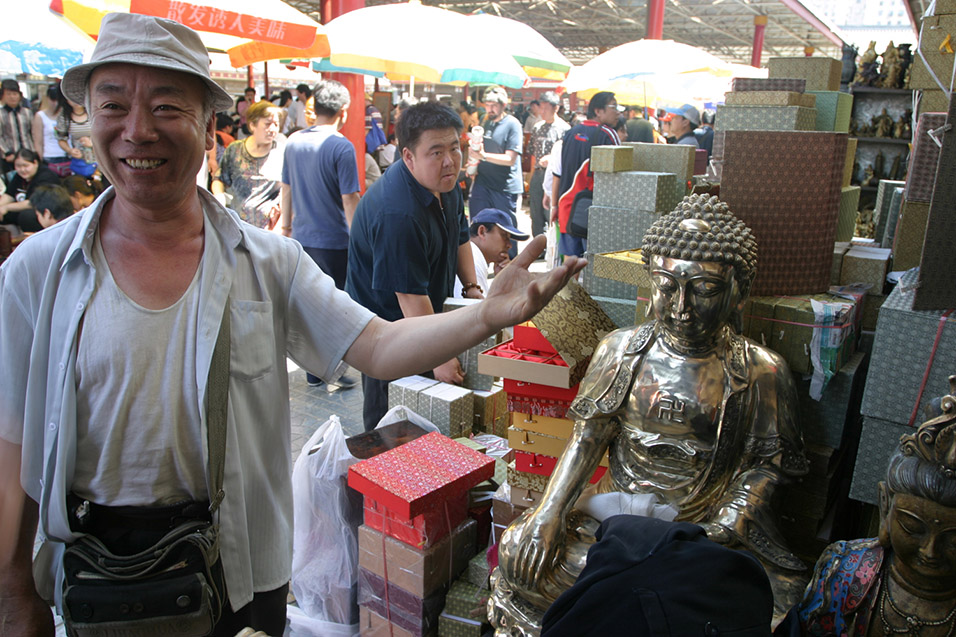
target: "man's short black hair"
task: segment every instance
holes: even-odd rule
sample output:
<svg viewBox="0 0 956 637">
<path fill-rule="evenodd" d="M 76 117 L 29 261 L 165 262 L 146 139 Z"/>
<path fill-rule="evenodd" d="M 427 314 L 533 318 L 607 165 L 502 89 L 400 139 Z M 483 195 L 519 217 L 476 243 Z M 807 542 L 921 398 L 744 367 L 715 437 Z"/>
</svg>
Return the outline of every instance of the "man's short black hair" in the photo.
<svg viewBox="0 0 956 637">
<path fill-rule="evenodd" d="M 529 107 L 535 105 L 540 105 L 540 104 L 539 100 L 535 99 L 529 103 Z"/>
<path fill-rule="evenodd" d="M 312 97 L 314 105 L 313 109 L 316 115 L 327 117 L 333 117 L 341 110 L 350 104 L 350 96 L 347 88 L 339 82 L 334 80 L 321 80 L 315 84 Z"/>
<path fill-rule="evenodd" d="M 396 132 L 399 143 L 398 147 L 400 152 L 405 148 L 413 149 L 425 131 L 453 128 L 459 136 L 463 129 L 463 123 L 459 115 L 449 107 L 437 102 L 422 102 L 404 110 L 396 126 Z"/>
<path fill-rule="evenodd" d="M 70 194 L 66 188 L 60 185 L 43 184 L 36 187 L 30 198 L 30 202 L 36 211 L 42 214 L 49 209 L 54 218 L 59 221 L 69 216 L 74 212 L 72 203 L 70 199 Z"/>
<path fill-rule="evenodd" d="M 305 95 L 306 98 L 311 97 L 312 91 L 308 85 L 304 83 L 301 83 L 296 86 L 296 91 Z"/>
<path fill-rule="evenodd" d="M 471 236 L 478 236 L 479 227 L 484 227 L 487 232 L 492 232 L 497 225 L 493 223 L 475 223 L 470 226 L 469 231 Z"/>
<path fill-rule="evenodd" d="M 246 87 L 243 92 L 245 93 L 243 94 L 250 92 L 250 91 L 254 94 L 256 93 L 256 89 L 253 87 Z"/>
<path fill-rule="evenodd" d="M 596 111 L 605 109 L 609 103 L 615 99 L 615 93 L 607 91 L 603 91 L 594 94 L 589 102 L 588 106 L 587 115 L 588 119 L 594 119 L 596 116 Z"/>
</svg>

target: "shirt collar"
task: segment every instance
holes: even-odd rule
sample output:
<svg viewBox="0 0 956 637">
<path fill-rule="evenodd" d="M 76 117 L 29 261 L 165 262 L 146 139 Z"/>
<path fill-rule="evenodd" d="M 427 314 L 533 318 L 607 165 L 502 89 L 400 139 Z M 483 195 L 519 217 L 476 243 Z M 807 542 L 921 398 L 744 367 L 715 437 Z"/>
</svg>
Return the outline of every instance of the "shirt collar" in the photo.
<svg viewBox="0 0 956 637">
<path fill-rule="evenodd" d="M 93 242 L 103 208 L 108 201 L 115 197 L 115 188 L 111 186 L 88 207 L 77 214 L 82 215 L 77 231 L 64 259 L 61 269 L 65 268 L 72 259 L 81 253 L 87 263 L 92 263 L 92 250 Z M 205 189 L 199 188 L 200 201 L 205 215 L 221 237 L 223 242 L 228 248 L 232 249 L 245 241 L 245 233 L 235 212 L 225 208 Z"/>
<path fill-rule="evenodd" d="M 399 173 L 407 184 L 413 195 L 420 205 L 426 208 L 432 205 L 433 202 L 438 202 L 441 206 L 442 202 L 437 199 L 433 193 L 419 183 L 412 174 L 403 160 L 399 160 Z"/>
</svg>

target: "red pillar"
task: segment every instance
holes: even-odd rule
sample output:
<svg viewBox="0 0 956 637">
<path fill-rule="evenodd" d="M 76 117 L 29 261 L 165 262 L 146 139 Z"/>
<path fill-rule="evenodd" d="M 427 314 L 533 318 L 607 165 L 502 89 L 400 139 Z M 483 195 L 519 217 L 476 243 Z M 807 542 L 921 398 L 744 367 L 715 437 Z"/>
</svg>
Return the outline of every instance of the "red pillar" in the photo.
<svg viewBox="0 0 956 637">
<path fill-rule="evenodd" d="M 355 148 L 360 188 L 364 194 L 365 174 L 365 113 L 364 80 L 362 75 L 347 73 L 322 73 L 329 79 L 333 79 L 343 84 L 349 91 L 351 100 L 346 123 L 340 132 L 351 142 Z M 327 23 L 332 19 L 348 12 L 365 6 L 365 0 L 323 0 L 322 5 L 322 22 Z"/>
<path fill-rule="evenodd" d="M 262 99 L 268 100 L 270 96 L 270 90 L 268 70 L 268 61 L 263 61 L 264 69 L 263 77 L 264 83 L 264 93 Z"/>
<path fill-rule="evenodd" d="M 648 0 L 647 9 L 647 26 L 646 39 L 662 39 L 663 31 L 664 8 L 665 0 Z"/>
<path fill-rule="evenodd" d="M 764 15 L 759 15 L 754 17 L 754 36 L 751 63 L 751 67 L 760 68 L 761 64 L 761 59 L 766 27 L 768 21 L 768 17 Z"/>
</svg>

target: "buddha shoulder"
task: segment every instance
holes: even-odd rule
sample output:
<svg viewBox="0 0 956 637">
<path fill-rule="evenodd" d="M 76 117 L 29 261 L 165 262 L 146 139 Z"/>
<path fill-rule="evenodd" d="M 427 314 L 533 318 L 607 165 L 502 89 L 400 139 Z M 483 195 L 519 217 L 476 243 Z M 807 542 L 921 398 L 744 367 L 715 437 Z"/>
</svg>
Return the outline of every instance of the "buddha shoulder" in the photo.
<svg viewBox="0 0 956 637">
<path fill-rule="evenodd" d="M 592 358 L 585 376 L 580 383 L 578 395 L 570 408 L 576 418 L 588 418 L 598 413 L 608 414 L 619 408 L 630 385 L 633 373 L 632 367 L 639 354 L 645 351 L 653 342 L 655 333 L 655 322 L 651 321 L 638 326 L 620 329 L 608 333 L 598 345 Z"/>
</svg>

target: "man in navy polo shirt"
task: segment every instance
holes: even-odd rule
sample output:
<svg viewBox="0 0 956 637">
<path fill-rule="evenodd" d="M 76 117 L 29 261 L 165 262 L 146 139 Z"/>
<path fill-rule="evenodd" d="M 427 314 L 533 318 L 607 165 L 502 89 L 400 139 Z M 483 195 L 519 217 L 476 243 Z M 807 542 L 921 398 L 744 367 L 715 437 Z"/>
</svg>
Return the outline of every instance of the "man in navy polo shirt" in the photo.
<svg viewBox="0 0 956 637">
<path fill-rule="evenodd" d="M 346 291 L 357 302 L 389 321 L 441 312 L 444 301 L 452 292 L 456 274 L 464 282 L 463 295 L 467 298 L 483 298 L 483 291 L 477 285 L 462 195 L 456 179 L 462 166 L 459 139 L 463 126 L 460 117 L 449 107 L 426 101 L 404 110 L 396 128 L 401 159 L 395 162 L 361 199 L 355 213 L 350 234 Z M 363 374 L 364 408 L 363 418 L 366 431 L 373 429 L 387 410 L 387 379 L 372 378 Z M 435 378 L 443 382 L 460 383 L 463 377 L 459 361 L 454 358 L 432 370 Z"/>
<path fill-rule="evenodd" d="M 586 239 L 567 234 L 574 197 L 582 190 L 593 191 L 593 177 L 589 167 L 591 148 L 596 145 L 620 145 L 620 140 L 614 129 L 619 119 L 618 105 L 613 92 L 598 92 L 593 95 L 588 105 L 587 119 L 573 127 L 564 136 L 559 170 L 554 169 L 551 221 L 558 221 L 561 233 L 558 247 L 561 255 L 583 256 L 586 249 Z"/>
</svg>

